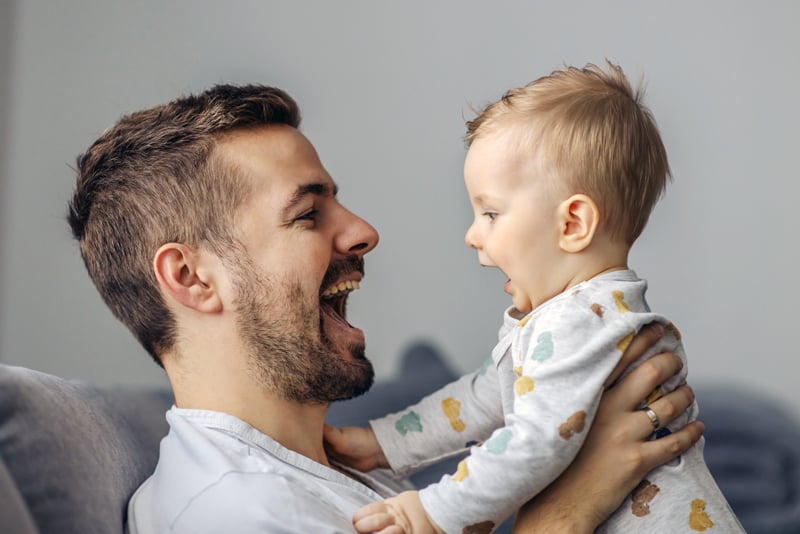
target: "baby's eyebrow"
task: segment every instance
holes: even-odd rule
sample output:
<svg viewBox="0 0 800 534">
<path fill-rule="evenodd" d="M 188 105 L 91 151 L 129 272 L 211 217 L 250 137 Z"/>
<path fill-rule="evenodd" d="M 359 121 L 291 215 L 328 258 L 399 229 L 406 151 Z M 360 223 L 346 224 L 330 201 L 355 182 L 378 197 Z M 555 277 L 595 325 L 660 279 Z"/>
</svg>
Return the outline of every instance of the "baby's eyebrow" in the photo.
<svg viewBox="0 0 800 534">
<path fill-rule="evenodd" d="M 491 203 L 491 198 L 483 194 L 479 194 L 473 197 L 472 198 L 472 202 L 477 205 L 483 206 L 487 204 Z"/>
</svg>

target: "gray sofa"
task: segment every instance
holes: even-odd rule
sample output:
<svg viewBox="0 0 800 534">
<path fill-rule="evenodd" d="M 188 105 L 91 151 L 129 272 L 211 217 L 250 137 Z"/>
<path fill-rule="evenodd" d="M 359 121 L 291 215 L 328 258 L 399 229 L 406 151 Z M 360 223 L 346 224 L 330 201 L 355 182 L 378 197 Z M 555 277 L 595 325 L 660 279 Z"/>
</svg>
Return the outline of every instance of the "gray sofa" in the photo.
<svg viewBox="0 0 800 534">
<path fill-rule="evenodd" d="M 173 401 L 168 391 L 124 388 L 101 388 L 19 367 L 0 365 L 0 533 L 122 534 L 128 497 L 153 469 L 157 459 L 159 441 L 168 430 L 163 415 Z M 701 405 L 701 415 L 707 427 L 706 460 L 749 533 L 800 533 L 800 426 L 778 406 L 762 397 L 734 389 L 696 388 Z M 333 425 L 364 424 L 368 419 L 401 408 L 456 376 L 444 363 L 434 347 L 421 342 L 407 349 L 401 371 L 395 380 L 378 384 L 366 396 L 332 405 L 328 419 Z M 453 461 L 415 475 L 414 481 L 424 486 L 454 468 Z"/>
</svg>

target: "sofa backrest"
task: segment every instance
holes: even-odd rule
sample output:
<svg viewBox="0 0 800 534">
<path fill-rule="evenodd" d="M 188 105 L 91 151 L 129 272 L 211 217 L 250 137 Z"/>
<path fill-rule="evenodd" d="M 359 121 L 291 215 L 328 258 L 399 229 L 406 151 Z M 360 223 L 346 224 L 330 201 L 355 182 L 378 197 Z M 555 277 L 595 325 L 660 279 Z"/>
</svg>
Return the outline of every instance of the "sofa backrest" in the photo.
<svg viewBox="0 0 800 534">
<path fill-rule="evenodd" d="M 0 365 L 0 458 L 8 476 L 0 475 L 0 499 L 24 504 L 24 511 L 3 517 L 3 532 L 13 519 L 23 525 L 32 520 L 40 533 L 122 534 L 125 519 L 127 500 L 140 483 L 152 473 L 158 457 L 158 443 L 168 430 L 164 415 L 173 400 L 167 391 L 116 388 L 102 389 L 80 382 L 67 380 L 25 368 Z"/>
</svg>

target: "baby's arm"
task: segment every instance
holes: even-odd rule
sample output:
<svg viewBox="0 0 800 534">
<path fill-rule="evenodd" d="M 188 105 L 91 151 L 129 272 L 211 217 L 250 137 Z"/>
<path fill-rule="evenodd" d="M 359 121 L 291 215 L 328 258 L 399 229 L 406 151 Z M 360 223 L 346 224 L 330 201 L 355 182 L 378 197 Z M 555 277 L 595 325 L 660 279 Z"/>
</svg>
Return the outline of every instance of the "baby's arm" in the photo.
<svg viewBox="0 0 800 534">
<path fill-rule="evenodd" d="M 478 370 L 460 378 L 403 410 L 372 421 L 370 424 L 391 468 L 396 475 L 405 477 L 440 461 L 463 454 L 472 445 L 485 439 L 498 427 L 503 425 L 503 411 L 499 392 L 497 364 L 510 343 L 510 336 L 517 321 L 507 313 L 498 334 L 500 342 Z"/>
<path fill-rule="evenodd" d="M 394 497 L 367 505 L 358 510 L 353 518 L 354 526 L 358 533 L 401 534 L 443 534 L 442 530 L 437 527 L 426 513 L 419 499 L 418 491 L 406 491 Z"/>
<path fill-rule="evenodd" d="M 442 460 L 464 453 L 469 446 L 486 438 L 494 429 L 504 424 L 497 383 L 497 370 L 490 358 L 482 368 L 470 375 L 466 375 L 426 397 L 418 403 L 398 412 L 369 422 L 394 474 L 404 477 Z"/>
<path fill-rule="evenodd" d="M 324 430 L 326 452 L 331 459 L 362 471 L 367 471 L 377 468 L 392 468 L 397 476 L 405 476 L 455 454 L 463 453 L 469 440 L 479 441 L 490 434 L 493 429 L 503 424 L 499 406 L 481 407 L 481 402 L 499 394 L 495 392 L 497 374 L 490 360 L 472 375 L 466 375 L 400 412 L 370 422 L 370 428 L 352 427 L 337 428 L 326 424 Z M 469 431 L 454 435 L 450 432 L 437 434 L 430 423 L 432 417 L 442 417 L 442 422 L 448 423 L 441 414 L 442 401 L 454 395 L 461 399 L 470 399 L 474 407 L 463 406 L 464 425 L 469 427 Z M 375 434 L 375 427 L 380 433 L 381 439 Z M 383 448 L 384 443 L 388 449 L 388 454 Z"/>
<path fill-rule="evenodd" d="M 564 309 L 551 310 L 547 317 L 540 316 L 523 331 L 532 335 L 530 346 L 526 343 L 515 343 L 511 351 L 528 350 L 517 358 L 517 381 L 512 385 L 514 398 L 514 413 L 507 415 L 505 426 L 496 430 L 490 439 L 480 446 L 473 448 L 469 457 L 460 464 L 456 474 L 420 491 L 420 499 L 431 518 L 446 531 L 460 531 L 466 526 L 497 524 L 555 479 L 569 464 L 578 452 L 593 418 L 605 381 L 616 365 L 624 349 L 618 343 L 630 333 L 626 325 L 610 325 L 587 308 L 588 312 L 568 306 Z M 579 335 L 582 329 L 587 336 Z"/>
</svg>

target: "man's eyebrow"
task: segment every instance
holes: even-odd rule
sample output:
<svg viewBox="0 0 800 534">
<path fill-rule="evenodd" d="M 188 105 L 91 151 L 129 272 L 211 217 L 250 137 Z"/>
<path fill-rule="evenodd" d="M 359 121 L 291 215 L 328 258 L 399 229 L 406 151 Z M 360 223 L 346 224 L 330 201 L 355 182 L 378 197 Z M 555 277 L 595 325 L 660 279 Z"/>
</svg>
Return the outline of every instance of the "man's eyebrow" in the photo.
<svg viewBox="0 0 800 534">
<path fill-rule="evenodd" d="M 332 186 L 327 183 L 316 182 L 298 186 L 293 194 L 282 210 L 282 215 L 283 219 L 287 219 L 291 218 L 291 212 L 302 200 L 308 196 L 336 196 L 338 192 L 338 186 L 334 183 Z"/>
</svg>

